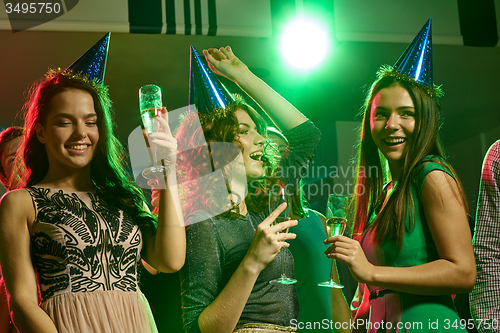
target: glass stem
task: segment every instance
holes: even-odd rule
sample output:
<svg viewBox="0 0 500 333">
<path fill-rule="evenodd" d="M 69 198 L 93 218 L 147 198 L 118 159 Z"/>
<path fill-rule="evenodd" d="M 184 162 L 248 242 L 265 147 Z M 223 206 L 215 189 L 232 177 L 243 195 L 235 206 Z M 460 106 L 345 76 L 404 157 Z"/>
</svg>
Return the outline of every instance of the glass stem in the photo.
<svg viewBox="0 0 500 333">
<path fill-rule="evenodd" d="M 285 276 L 284 271 L 283 253 L 283 249 L 280 249 L 281 265 L 281 276 Z"/>
<path fill-rule="evenodd" d="M 333 281 L 334 271 L 334 270 L 335 264 L 334 266 L 335 261 L 334 260 L 336 259 L 332 259 L 331 269 L 330 274 L 330 280 Z"/>
</svg>

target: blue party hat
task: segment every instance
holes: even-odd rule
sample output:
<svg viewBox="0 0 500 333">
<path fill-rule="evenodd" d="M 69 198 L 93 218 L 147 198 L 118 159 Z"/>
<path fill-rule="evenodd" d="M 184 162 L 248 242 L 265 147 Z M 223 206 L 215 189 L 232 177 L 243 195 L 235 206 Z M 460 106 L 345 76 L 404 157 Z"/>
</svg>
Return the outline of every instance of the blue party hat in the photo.
<svg viewBox="0 0 500 333">
<path fill-rule="evenodd" d="M 429 19 L 411 43 L 393 66 L 399 73 L 404 74 L 418 82 L 433 88 L 433 77 L 432 54 L 432 45 L 431 22 L 430 17 Z"/>
<path fill-rule="evenodd" d="M 429 96 L 438 98 L 443 95 L 441 87 L 434 85 L 433 80 L 432 49 L 431 19 L 429 19 L 411 43 L 406 49 L 393 66 L 383 65 L 377 74 L 379 78 L 390 76 L 396 77 L 400 80 L 406 81 L 421 87 Z"/>
<path fill-rule="evenodd" d="M 230 106 L 234 100 L 232 96 L 211 70 L 206 61 L 197 51 L 193 46 L 191 46 L 190 55 L 190 71 L 189 94 L 189 103 L 195 105 L 199 113 L 204 116 L 222 112 Z"/>
<path fill-rule="evenodd" d="M 95 45 L 88 50 L 81 56 L 72 64 L 67 68 L 76 73 L 80 73 L 90 81 L 94 82 L 98 84 L 103 83 L 104 79 L 107 57 L 109 45 L 110 33 L 109 31 L 105 36 L 100 39 Z"/>
</svg>

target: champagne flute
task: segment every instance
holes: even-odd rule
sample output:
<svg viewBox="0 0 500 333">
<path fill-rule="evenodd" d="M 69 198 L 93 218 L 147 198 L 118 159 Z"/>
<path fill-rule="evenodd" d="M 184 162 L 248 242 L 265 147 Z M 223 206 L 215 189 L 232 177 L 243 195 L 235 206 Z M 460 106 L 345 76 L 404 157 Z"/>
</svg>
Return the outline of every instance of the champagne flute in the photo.
<svg viewBox="0 0 500 333">
<path fill-rule="evenodd" d="M 346 226 L 346 206 L 348 197 L 334 194 L 330 194 L 328 198 L 326 217 L 327 218 L 326 222 L 327 232 L 328 237 L 334 237 L 343 234 Z M 336 274 L 335 264 L 332 262 L 329 280 L 324 282 L 318 283 L 318 286 L 324 287 L 337 288 L 344 288 L 344 286 L 335 282 L 333 279 L 334 274 Z"/>
<path fill-rule="evenodd" d="M 154 132 L 157 132 L 162 130 L 161 126 L 158 120 L 154 118 L 162 115 L 164 111 L 162 107 L 162 100 L 160 87 L 150 84 L 141 87 L 139 91 L 139 99 L 141 118 L 145 129 L 148 135 Z M 149 144 L 148 154 L 153 166 L 145 169 L 143 172 L 143 176 L 148 179 L 155 179 L 159 176 L 169 172 L 168 168 L 164 167 L 158 159 L 158 153 L 157 149 L 160 149 L 154 144 Z"/>
<path fill-rule="evenodd" d="M 285 210 L 277 217 L 273 223 L 273 225 L 287 221 L 291 220 L 291 212 L 290 197 L 286 191 L 286 187 L 282 184 L 276 184 L 271 187 L 269 194 L 269 211 L 271 212 L 278 208 L 282 203 L 286 202 L 287 206 Z M 283 249 L 280 249 L 281 269 L 281 276 L 277 279 L 272 280 L 268 283 L 275 284 L 285 284 L 283 285 L 294 284 L 298 280 L 287 277 L 284 272 L 284 266 Z M 288 228 L 281 232 L 288 232 Z"/>
</svg>

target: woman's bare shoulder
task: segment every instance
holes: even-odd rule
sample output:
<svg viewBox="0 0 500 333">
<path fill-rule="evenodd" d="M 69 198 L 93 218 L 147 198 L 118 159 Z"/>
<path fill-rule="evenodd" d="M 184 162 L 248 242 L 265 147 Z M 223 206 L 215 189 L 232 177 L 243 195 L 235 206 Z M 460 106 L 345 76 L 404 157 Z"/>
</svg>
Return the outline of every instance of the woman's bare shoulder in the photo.
<svg viewBox="0 0 500 333">
<path fill-rule="evenodd" d="M 4 205 L 8 204 L 10 205 L 25 204 L 28 202 L 31 202 L 31 197 L 27 190 L 25 189 L 16 189 L 18 190 L 13 190 L 6 193 L 2 196 L 0 203 L 0 205 Z"/>
<path fill-rule="evenodd" d="M 0 202 L 0 218 L 4 222 L 17 220 L 20 218 L 24 218 L 29 221 L 33 221 L 35 213 L 32 201 L 31 196 L 26 189 L 19 189 L 10 191 L 3 195 Z"/>
</svg>

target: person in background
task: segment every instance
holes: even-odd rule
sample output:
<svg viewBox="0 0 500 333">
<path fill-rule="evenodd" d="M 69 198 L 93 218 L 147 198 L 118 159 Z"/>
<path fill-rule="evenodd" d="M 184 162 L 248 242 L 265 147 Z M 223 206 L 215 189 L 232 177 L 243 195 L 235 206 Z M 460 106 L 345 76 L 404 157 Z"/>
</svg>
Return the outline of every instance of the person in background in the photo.
<svg viewBox="0 0 500 333">
<path fill-rule="evenodd" d="M 9 191 L 12 187 L 16 187 L 18 180 L 18 175 L 14 171 L 14 161 L 15 155 L 22 140 L 23 130 L 21 127 L 16 126 L 12 126 L 3 130 L 0 134 L 0 181 L 4 187 Z"/>
<path fill-rule="evenodd" d="M 298 220 L 298 225 L 293 228 L 293 231 L 298 237 L 290 241 L 290 250 L 294 258 L 294 275 L 297 280 L 296 287 L 300 310 L 298 321 L 305 328 L 307 323 L 322 323 L 326 319 L 329 323 L 332 318 L 332 297 L 328 291 L 318 286 L 319 282 L 325 280 L 330 276 L 331 262 L 326 257 L 321 255 L 326 248 L 322 242 L 326 236 L 326 220 L 324 215 L 319 212 L 309 208 L 309 204 L 303 194 L 301 180 L 291 200 L 292 219 Z M 288 146 L 288 141 L 280 131 L 273 127 L 267 127 L 267 137 L 281 154 L 285 154 Z M 328 328 L 319 328 L 318 331 L 333 332 Z M 302 331 L 299 327 L 298 332 Z"/>
<path fill-rule="evenodd" d="M 478 198 L 474 239 L 474 250 L 476 259 L 477 279 L 473 290 L 469 296 L 470 311 L 479 332 L 486 333 L 500 331 L 500 207 L 500 139 L 490 147 L 484 159 L 480 184 L 480 190 Z"/>
<path fill-rule="evenodd" d="M 0 134 L 0 181 L 7 191 L 12 187 L 17 186 L 18 177 L 14 167 L 15 163 L 14 162 L 15 156 L 22 140 L 23 130 L 21 127 L 14 126 L 4 129 Z M 15 329 L 11 322 L 10 313 L 8 303 L 7 293 L 2 275 L 0 269 L 0 332 L 10 332 Z"/>
</svg>

